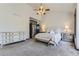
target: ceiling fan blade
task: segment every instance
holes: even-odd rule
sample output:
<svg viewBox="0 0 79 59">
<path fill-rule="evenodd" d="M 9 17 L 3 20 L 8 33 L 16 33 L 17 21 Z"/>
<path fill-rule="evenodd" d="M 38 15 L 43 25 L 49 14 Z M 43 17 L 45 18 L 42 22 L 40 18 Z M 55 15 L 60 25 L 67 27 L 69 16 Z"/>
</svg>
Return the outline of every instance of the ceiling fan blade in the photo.
<svg viewBox="0 0 79 59">
<path fill-rule="evenodd" d="M 36 10 L 38 9 L 34 9 L 32 10 Z"/>
<path fill-rule="evenodd" d="M 46 11 L 50 11 L 50 9 L 45 9 Z"/>
</svg>

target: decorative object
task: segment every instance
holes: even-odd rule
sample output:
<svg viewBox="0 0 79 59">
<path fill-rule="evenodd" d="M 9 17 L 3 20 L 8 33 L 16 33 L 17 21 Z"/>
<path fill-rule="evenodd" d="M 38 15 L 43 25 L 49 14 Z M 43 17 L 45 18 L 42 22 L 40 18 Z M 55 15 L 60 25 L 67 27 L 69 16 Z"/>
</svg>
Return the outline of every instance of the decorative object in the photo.
<svg viewBox="0 0 79 59">
<path fill-rule="evenodd" d="M 51 11 L 49 10 L 51 9 L 45 8 L 46 7 L 42 5 L 44 4 L 40 4 L 40 5 L 37 9 L 33 9 L 37 11 L 37 15 L 45 15 L 47 11 Z"/>
</svg>

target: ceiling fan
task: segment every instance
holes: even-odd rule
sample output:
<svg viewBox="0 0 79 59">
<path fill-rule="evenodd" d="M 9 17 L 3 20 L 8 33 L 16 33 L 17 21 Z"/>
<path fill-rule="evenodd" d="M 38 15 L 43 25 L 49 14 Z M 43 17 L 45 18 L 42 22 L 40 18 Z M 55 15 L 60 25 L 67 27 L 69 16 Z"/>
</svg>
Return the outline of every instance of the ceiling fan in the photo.
<svg viewBox="0 0 79 59">
<path fill-rule="evenodd" d="M 46 7 L 42 5 L 44 4 L 40 4 L 40 6 L 36 9 L 33 10 L 37 11 L 37 15 L 45 15 L 47 11 L 51 11 L 50 10 L 49 8 L 44 8 Z"/>
</svg>

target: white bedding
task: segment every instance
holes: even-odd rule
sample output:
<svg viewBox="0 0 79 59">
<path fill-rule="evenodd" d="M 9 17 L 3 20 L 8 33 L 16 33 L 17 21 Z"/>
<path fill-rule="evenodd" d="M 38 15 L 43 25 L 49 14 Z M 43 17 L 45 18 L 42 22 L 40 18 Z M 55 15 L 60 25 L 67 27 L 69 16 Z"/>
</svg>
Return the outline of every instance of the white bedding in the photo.
<svg viewBox="0 0 79 59">
<path fill-rule="evenodd" d="M 49 42 L 50 38 L 52 40 L 52 44 L 54 41 L 58 46 L 58 44 L 61 39 L 61 33 L 57 33 L 51 32 L 49 33 L 38 33 L 35 37 L 37 40 L 45 42 Z"/>
<path fill-rule="evenodd" d="M 39 33 L 36 35 L 35 36 L 36 39 L 44 42 L 48 42 L 52 37 L 51 36 L 49 33 Z"/>
<path fill-rule="evenodd" d="M 53 33 L 55 34 L 51 34 L 52 38 L 52 42 L 53 40 L 58 46 L 59 41 L 60 43 L 61 37 L 61 33 Z"/>
</svg>

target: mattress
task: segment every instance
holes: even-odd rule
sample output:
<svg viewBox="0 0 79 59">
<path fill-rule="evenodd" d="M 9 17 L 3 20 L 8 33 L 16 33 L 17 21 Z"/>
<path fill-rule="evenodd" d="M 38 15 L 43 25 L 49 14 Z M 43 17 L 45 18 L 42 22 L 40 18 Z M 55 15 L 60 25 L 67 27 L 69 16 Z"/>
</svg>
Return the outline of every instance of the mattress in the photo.
<svg viewBox="0 0 79 59">
<path fill-rule="evenodd" d="M 37 33 L 39 34 L 35 35 L 35 38 L 40 41 L 46 42 L 50 42 L 48 41 L 52 38 L 50 34 L 48 33 Z"/>
</svg>

